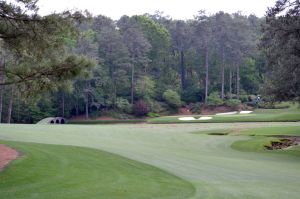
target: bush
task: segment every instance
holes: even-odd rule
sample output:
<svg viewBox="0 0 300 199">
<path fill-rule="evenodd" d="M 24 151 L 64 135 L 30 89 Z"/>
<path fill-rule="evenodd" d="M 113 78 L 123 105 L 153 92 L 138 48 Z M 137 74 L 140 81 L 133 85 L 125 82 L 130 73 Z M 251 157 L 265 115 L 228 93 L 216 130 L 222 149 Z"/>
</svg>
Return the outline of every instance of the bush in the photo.
<svg viewBox="0 0 300 199">
<path fill-rule="evenodd" d="M 216 106 L 223 105 L 224 103 L 224 102 L 221 98 L 218 92 L 215 92 L 211 93 L 208 97 L 208 104 L 211 105 Z"/>
<path fill-rule="evenodd" d="M 225 104 L 230 107 L 236 107 L 241 104 L 241 101 L 236 99 L 230 99 L 226 101 Z"/>
<path fill-rule="evenodd" d="M 261 101 L 263 102 L 259 102 L 258 104 L 258 108 L 267 109 L 275 109 L 275 103 L 273 102 Z"/>
<path fill-rule="evenodd" d="M 201 113 L 202 105 L 202 104 L 198 102 L 199 103 L 190 104 L 189 107 L 191 108 L 189 108 L 192 113 L 199 114 Z"/>
<path fill-rule="evenodd" d="M 163 98 L 169 106 L 175 109 L 179 108 L 181 105 L 181 101 L 180 97 L 177 92 L 176 92 L 172 90 L 169 89 L 167 90 L 163 93 Z"/>
<path fill-rule="evenodd" d="M 192 103 L 196 103 L 203 100 L 204 93 L 201 92 L 203 91 L 199 88 L 194 86 L 190 86 L 184 90 L 181 95 L 181 100 L 187 103 L 187 104 Z"/>
<path fill-rule="evenodd" d="M 166 110 L 164 106 L 164 103 L 162 102 L 160 102 L 152 100 L 147 103 L 148 105 L 149 103 L 150 110 L 151 112 L 156 113 L 160 113 L 165 111 Z"/>
<path fill-rule="evenodd" d="M 161 116 L 157 113 L 156 113 L 151 112 L 146 115 L 151 118 L 153 118 Z"/>
<path fill-rule="evenodd" d="M 143 116 L 147 115 L 147 114 L 149 111 L 149 109 L 145 102 L 142 100 L 140 100 L 136 102 L 133 107 L 133 111 L 136 116 Z"/>
<path fill-rule="evenodd" d="M 116 102 L 116 106 L 118 109 L 119 110 L 126 113 L 131 113 L 132 111 L 132 106 L 127 99 L 121 98 L 117 98 Z"/>
<path fill-rule="evenodd" d="M 243 103 L 248 102 L 249 98 L 249 96 L 247 95 L 241 95 L 240 97 L 240 101 Z"/>
</svg>

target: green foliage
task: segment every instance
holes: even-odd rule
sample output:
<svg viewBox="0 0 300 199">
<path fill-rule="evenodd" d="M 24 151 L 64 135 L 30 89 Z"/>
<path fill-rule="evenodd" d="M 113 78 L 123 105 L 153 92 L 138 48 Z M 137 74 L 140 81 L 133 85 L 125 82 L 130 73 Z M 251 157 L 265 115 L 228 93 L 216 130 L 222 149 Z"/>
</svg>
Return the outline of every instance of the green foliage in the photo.
<svg viewBox="0 0 300 199">
<path fill-rule="evenodd" d="M 224 103 L 224 102 L 221 98 L 218 92 L 214 92 L 209 95 L 207 101 L 208 99 L 208 104 L 213 106 L 217 106 L 225 104 Z"/>
<path fill-rule="evenodd" d="M 131 113 L 132 111 L 132 106 L 127 99 L 121 98 L 117 98 L 116 105 L 117 108 L 121 111 L 127 113 Z"/>
<path fill-rule="evenodd" d="M 249 96 L 247 95 L 240 95 L 240 100 L 243 104 L 244 103 L 249 101 Z M 255 98 L 254 97 L 254 99 L 255 99 Z M 250 99 L 250 101 L 251 101 L 251 100 Z"/>
<path fill-rule="evenodd" d="M 259 71 L 257 68 L 257 66 L 254 59 L 250 58 L 246 58 L 246 59 L 243 66 L 241 68 L 241 84 L 244 90 L 248 93 L 254 93 L 259 90 L 259 86 L 262 80 L 261 79 L 259 75 Z"/>
<path fill-rule="evenodd" d="M 90 68 L 95 64 L 85 57 L 80 57 L 70 53 L 65 46 L 67 41 L 77 40 L 79 32 L 74 24 L 84 18 L 84 15 L 78 12 L 74 13 L 68 12 L 43 16 L 38 15 L 38 10 L 36 5 L 37 1 L 19 1 L 19 4 L 15 2 L 11 3 L 2 2 L 0 5 L 0 11 L 3 17 L 0 23 L 0 32 L 3 44 L 1 51 L 4 56 L 4 49 L 6 56 L 14 57 L 18 57 L 18 61 L 11 59 L 6 59 L 6 63 L 2 63 L 1 66 L 5 64 L 4 73 L 7 74 L 4 82 L 0 82 L 0 84 L 22 84 L 29 90 L 33 92 L 41 90 L 48 90 L 55 85 L 55 83 L 71 79 L 78 75 L 83 71 Z"/>
<path fill-rule="evenodd" d="M 191 112 L 196 114 L 200 114 L 202 109 L 202 104 L 198 102 L 198 103 L 191 104 L 189 105 L 190 109 Z"/>
<path fill-rule="evenodd" d="M 261 42 L 261 46 L 265 53 L 268 64 L 270 73 L 268 76 L 268 83 L 265 89 L 267 94 L 275 96 L 277 100 L 299 100 L 300 90 L 299 81 L 300 83 L 300 73 L 299 66 L 300 62 L 299 49 L 300 41 L 299 36 L 300 10 L 299 1 L 295 0 L 288 1 L 286 0 L 278 0 L 275 5 L 268 10 L 266 19 L 266 23 L 263 28 L 263 36 Z"/>
<path fill-rule="evenodd" d="M 147 76 L 140 77 L 137 81 L 135 89 L 136 89 L 136 95 L 140 98 L 145 100 L 153 98 L 155 93 L 155 83 L 151 78 Z"/>
<path fill-rule="evenodd" d="M 142 99 L 149 112 L 157 113 L 172 114 L 182 105 L 194 103 L 194 112 L 199 113 L 205 97 L 205 91 L 208 91 L 208 103 L 212 105 L 220 105 L 224 103 L 217 94 L 224 88 L 224 93 L 231 93 L 232 98 L 238 98 L 243 102 L 247 102 L 246 95 L 259 93 L 266 74 L 266 59 L 263 53 L 253 47 L 261 36 L 260 27 L 264 20 L 253 16 L 244 16 L 238 13 L 232 14 L 221 12 L 207 16 L 203 11 L 194 19 L 186 21 L 171 19 L 160 14 L 150 15 L 123 16 L 117 21 L 101 15 L 93 17 L 87 13 L 73 12 L 58 13 L 46 16 L 38 16 L 34 1 L 20 1 L 25 6 L 13 7 L 4 1 L 0 6 L 0 12 L 4 12 L 7 7 L 10 13 L 4 13 L 3 18 L 0 22 L 0 32 L 2 39 L 0 52 L 1 60 L 6 60 L 5 65 L 0 63 L 0 93 L 2 89 L 1 84 L 11 84 L 18 83 L 17 93 L 26 93 L 27 98 L 40 91 L 46 91 L 49 95 L 49 107 L 39 111 L 40 107 L 36 104 L 32 105 L 34 115 L 42 114 L 35 119 L 30 116 L 26 120 L 13 110 L 13 120 L 21 122 L 35 121 L 41 117 L 59 115 L 63 112 L 66 117 L 88 114 L 92 117 L 98 117 L 99 113 L 124 114 L 125 118 L 134 112 L 132 105 Z M 64 83 L 71 80 L 73 85 L 74 89 L 64 94 L 60 91 Z M 3 104 L 8 105 L 9 97 L 6 93 Z M 2 119 L 6 117 L 9 111 L 4 110 Z M 16 99 L 13 103 L 14 106 L 23 100 Z M 208 77 L 206 86 L 206 69 L 206 65 L 208 70 Z M 231 86 L 228 78 L 229 72 L 231 72 Z M 222 82 L 222 74 L 226 75 Z"/>
<path fill-rule="evenodd" d="M 185 101 L 187 103 L 195 103 L 201 101 L 202 101 L 203 92 L 198 87 L 194 86 L 190 86 L 186 88 L 182 93 L 181 97 L 182 101 Z"/>
<path fill-rule="evenodd" d="M 151 118 L 159 117 L 160 115 L 158 113 L 150 112 L 146 115 Z"/>
<path fill-rule="evenodd" d="M 181 101 L 180 97 L 177 92 L 176 92 L 172 90 L 166 90 L 163 94 L 163 98 L 170 107 L 176 109 L 180 107 L 181 105 Z"/>
<path fill-rule="evenodd" d="M 241 101 L 236 99 L 228 99 L 230 100 L 226 100 L 225 103 L 227 106 L 232 107 L 236 107 L 241 104 Z"/>
</svg>

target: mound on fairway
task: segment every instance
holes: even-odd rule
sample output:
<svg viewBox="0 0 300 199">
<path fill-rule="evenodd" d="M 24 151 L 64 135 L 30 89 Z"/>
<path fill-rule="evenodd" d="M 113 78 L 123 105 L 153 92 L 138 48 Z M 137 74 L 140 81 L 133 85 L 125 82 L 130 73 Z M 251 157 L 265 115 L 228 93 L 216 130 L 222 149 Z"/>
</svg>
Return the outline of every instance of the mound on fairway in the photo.
<svg viewBox="0 0 300 199">
<path fill-rule="evenodd" d="M 167 173 L 157 168 L 131 160 L 109 153 L 93 149 L 79 147 L 52 145 L 11 142 L 3 142 L 6 144 L 15 148 L 24 153 L 23 157 L 13 162 L 7 169 L 0 173 L 0 198 L 6 199 L 33 198 L 53 199 L 54 198 L 76 198 L 80 199 L 85 198 L 115 198 L 120 198 L 124 199 L 129 198 L 187 198 L 194 193 L 194 189 L 191 184 L 173 175 Z"/>
</svg>

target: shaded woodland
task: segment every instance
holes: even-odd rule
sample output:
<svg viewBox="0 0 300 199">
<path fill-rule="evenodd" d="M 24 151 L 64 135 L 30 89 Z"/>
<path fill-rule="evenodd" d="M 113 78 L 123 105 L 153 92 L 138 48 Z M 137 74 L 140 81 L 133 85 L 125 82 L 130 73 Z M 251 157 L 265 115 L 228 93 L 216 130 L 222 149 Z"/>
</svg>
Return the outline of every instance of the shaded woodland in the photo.
<svg viewBox="0 0 300 199">
<path fill-rule="evenodd" d="M 221 12 L 210 15 L 201 10 L 193 20 L 175 20 L 159 12 L 153 15 L 148 14 L 133 16 L 124 16 L 115 21 L 105 16 L 92 16 L 87 12 L 68 12 L 39 17 L 35 1 L 17 1 L 14 5 L 1 0 L 0 7 L 1 68 L 0 73 L 0 121 L 5 122 L 34 123 L 45 117 L 60 116 L 69 118 L 79 116 L 86 118 L 95 118 L 102 115 L 124 119 L 136 117 L 176 113 L 179 107 L 187 107 L 197 113 L 204 106 L 237 106 L 242 103 L 252 103 L 257 95 L 262 95 L 265 102 L 272 102 L 276 100 L 297 100 L 299 95 L 299 42 L 300 38 L 299 1 L 277 1 L 275 6 L 267 12 L 265 17 L 259 18 L 254 15 L 247 16 L 240 13 L 232 14 Z"/>
</svg>

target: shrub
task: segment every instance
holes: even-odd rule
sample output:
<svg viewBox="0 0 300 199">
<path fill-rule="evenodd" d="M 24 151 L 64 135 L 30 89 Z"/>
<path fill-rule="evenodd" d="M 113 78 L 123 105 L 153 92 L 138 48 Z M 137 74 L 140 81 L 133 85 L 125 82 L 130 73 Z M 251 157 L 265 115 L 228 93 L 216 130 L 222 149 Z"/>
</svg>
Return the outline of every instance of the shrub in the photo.
<svg viewBox="0 0 300 199">
<path fill-rule="evenodd" d="M 156 113 L 151 112 L 146 115 L 151 118 L 153 118 L 161 116 L 157 113 Z"/>
<path fill-rule="evenodd" d="M 200 114 L 201 113 L 202 105 L 202 104 L 198 102 L 198 103 L 191 104 L 189 105 L 190 107 L 191 112 L 196 114 Z"/>
<path fill-rule="evenodd" d="M 236 99 L 230 99 L 226 101 L 225 104 L 230 107 L 236 107 L 241 104 L 241 101 Z"/>
<path fill-rule="evenodd" d="M 160 113 L 165 111 L 165 108 L 163 107 L 164 103 L 152 100 L 148 102 L 150 109 L 151 112 L 156 113 Z"/>
<path fill-rule="evenodd" d="M 263 101 L 259 103 L 258 102 L 258 107 L 264 109 L 275 109 L 275 106 L 274 102 L 271 102 Z"/>
<path fill-rule="evenodd" d="M 181 101 L 180 97 L 177 92 L 176 92 L 172 90 L 169 89 L 167 90 L 163 93 L 163 98 L 169 106 L 176 109 L 180 107 L 181 105 Z"/>
<path fill-rule="evenodd" d="M 137 81 L 135 89 L 136 89 L 136 95 L 140 98 L 144 99 L 149 98 L 149 99 L 153 97 L 155 93 L 155 83 L 150 77 L 144 76 L 140 78 Z"/>
<path fill-rule="evenodd" d="M 116 103 L 116 107 L 121 111 L 127 113 L 131 113 L 132 111 L 132 106 L 127 99 L 121 98 L 117 98 Z"/>
<path fill-rule="evenodd" d="M 136 102 L 133 107 L 133 111 L 136 116 L 143 116 L 147 115 L 147 114 L 149 111 L 149 109 L 145 102 L 142 100 L 140 100 Z"/>
<path fill-rule="evenodd" d="M 243 103 L 248 102 L 249 98 L 249 96 L 247 95 L 241 95 L 240 97 L 240 101 Z"/>
<path fill-rule="evenodd" d="M 216 106 L 224 104 L 224 102 L 221 98 L 218 92 L 215 92 L 211 93 L 208 97 L 208 104 L 211 105 Z"/>
</svg>

